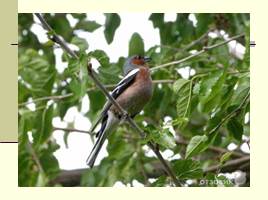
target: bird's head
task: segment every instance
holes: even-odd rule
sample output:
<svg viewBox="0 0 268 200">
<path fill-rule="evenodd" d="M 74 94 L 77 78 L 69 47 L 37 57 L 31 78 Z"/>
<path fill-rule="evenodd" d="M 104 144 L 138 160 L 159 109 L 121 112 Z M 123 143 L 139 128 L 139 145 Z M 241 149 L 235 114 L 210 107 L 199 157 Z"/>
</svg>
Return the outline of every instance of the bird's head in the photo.
<svg viewBox="0 0 268 200">
<path fill-rule="evenodd" d="M 142 66 L 145 66 L 147 62 L 149 62 L 151 59 L 148 57 L 138 55 L 134 55 L 136 56 L 133 56 L 127 59 L 125 63 L 123 68 L 124 72 L 124 76 L 130 72 L 132 70 L 138 68 Z"/>
</svg>

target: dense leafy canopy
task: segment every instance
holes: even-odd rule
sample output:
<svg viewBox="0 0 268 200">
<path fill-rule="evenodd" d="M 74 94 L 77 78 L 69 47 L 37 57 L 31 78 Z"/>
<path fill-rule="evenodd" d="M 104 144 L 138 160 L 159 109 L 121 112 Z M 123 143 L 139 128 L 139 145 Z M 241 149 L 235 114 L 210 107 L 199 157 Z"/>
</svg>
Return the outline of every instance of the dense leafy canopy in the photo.
<svg viewBox="0 0 268 200">
<path fill-rule="evenodd" d="M 115 84 L 120 80 L 119 76 L 122 72 L 122 66 L 126 58 L 120 57 L 118 62 L 112 63 L 106 53 L 101 49 L 85 53 L 89 45 L 85 39 L 81 38 L 76 34 L 77 30 L 91 33 L 99 28 L 103 27 L 105 38 L 108 44 L 112 43 L 118 27 L 120 27 L 121 20 L 119 14 L 105 14 L 105 24 L 101 24 L 88 20 L 86 14 L 47 14 L 43 15 L 55 32 L 67 41 L 78 47 L 79 60 L 73 59 L 64 52 L 61 59 L 69 64 L 62 73 L 56 69 L 56 56 L 53 49 L 60 47 L 51 40 L 45 43 L 40 42 L 31 28 L 36 22 L 32 14 L 19 14 L 19 65 L 18 69 L 19 139 L 19 186 L 66 186 L 70 185 L 83 186 L 112 186 L 119 181 L 127 185 L 137 181 L 147 186 L 163 186 L 172 185 L 172 181 L 164 172 L 162 167 L 157 158 L 148 155 L 147 141 L 152 141 L 158 145 L 161 152 L 172 152 L 170 158 L 170 164 L 177 177 L 183 185 L 196 186 L 233 186 L 237 182 L 226 177 L 222 173 L 240 170 L 246 172 L 247 181 L 242 185 L 249 185 L 249 163 L 248 154 L 242 151 L 239 147 L 248 141 L 250 120 L 245 120 L 249 113 L 249 14 L 194 14 L 196 21 L 192 20 L 190 14 L 178 14 L 175 21 L 165 22 L 163 13 L 151 14 L 148 20 L 152 22 L 153 27 L 159 30 L 161 44 L 153 46 L 148 50 L 144 50 L 144 41 L 139 33 L 134 33 L 129 40 L 129 55 L 138 54 L 144 54 L 152 58 L 152 67 L 178 60 L 202 50 L 204 46 L 210 46 L 225 40 L 223 33 L 230 37 L 241 34 L 246 34 L 236 40 L 245 47 L 245 54 L 241 57 L 229 49 L 227 44 L 212 49 L 179 64 L 174 64 L 154 71 L 152 77 L 155 81 L 152 101 L 145 107 L 142 115 L 138 115 L 135 119 L 137 123 L 147 134 L 145 138 L 141 138 L 126 124 L 121 125 L 108 139 L 108 156 L 103 159 L 100 164 L 92 169 L 83 169 L 75 179 L 70 172 L 64 172 L 59 168 L 59 164 L 53 153 L 60 147 L 53 137 L 53 129 L 52 120 L 55 116 L 63 119 L 70 107 L 75 106 L 80 110 L 83 96 L 88 96 L 90 101 L 90 110 L 84 114 L 93 123 L 105 102 L 105 97 L 95 86 L 93 81 L 87 76 L 86 65 L 87 59 L 96 58 L 100 64 L 97 75 L 103 84 Z M 77 23 L 72 27 L 68 19 L 68 15 L 76 19 Z M 227 147 L 232 143 L 236 144 L 238 148 L 230 152 Z M 30 102 L 34 102 L 35 109 L 31 109 L 26 105 Z M 236 165 L 224 165 L 231 160 L 236 160 Z M 65 140 L 66 144 L 69 132 L 65 131 Z M 68 127 L 73 129 L 73 123 L 69 123 Z M 217 36 L 211 37 L 212 32 Z M 51 32 L 47 35 L 51 39 Z M 180 72 L 187 72 L 188 76 Z"/>
</svg>

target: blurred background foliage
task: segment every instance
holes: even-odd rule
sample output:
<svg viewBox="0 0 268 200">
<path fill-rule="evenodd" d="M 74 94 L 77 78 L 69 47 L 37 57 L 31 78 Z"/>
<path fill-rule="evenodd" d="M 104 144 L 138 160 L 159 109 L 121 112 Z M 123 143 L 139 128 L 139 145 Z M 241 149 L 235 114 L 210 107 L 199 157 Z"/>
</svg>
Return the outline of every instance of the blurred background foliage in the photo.
<svg viewBox="0 0 268 200">
<path fill-rule="evenodd" d="M 72 59 L 65 52 L 61 59 L 68 62 L 68 66 L 61 74 L 55 69 L 56 58 L 52 48 L 60 48 L 51 39 L 44 44 L 40 42 L 35 34 L 30 30 L 35 22 L 32 14 L 18 14 L 19 31 L 18 101 L 19 107 L 18 119 L 19 123 L 19 186 L 112 186 L 119 181 L 126 185 L 132 186 L 135 180 L 146 186 L 171 186 L 171 180 L 164 172 L 156 157 L 147 156 L 146 141 L 151 140 L 158 144 L 161 151 L 171 150 L 170 164 L 176 175 L 185 186 L 249 186 L 249 152 L 244 152 L 241 146 L 249 143 L 249 86 L 249 14 L 194 14 L 197 24 L 193 23 L 188 14 L 177 14 L 176 20 L 172 22 L 164 22 L 164 14 L 158 13 L 151 14 L 148 20 L 152 22 L 154 28 L 159 30 L 161 43 L 145 51 L 143 39 L 138 33 L 134 33 L 129 40 L 129 55 L 140 54 L 150 56 L 152 60 L 151 67 L 157 66 L 187 57 L 207 46 L 213 45 L 226 40 L 226 35 L 230 37 L 242 34 L 246 36 L 238 38 L 237 42 L 245 47 L 245 52 L 241 57 L 226 45 L 215 48 L 185 62 L 164 67 L 154 71 L 151 77 L 156 81 L 152 100 L 135 120 L 148 134 L 146 138 L 142 139 L 126 124 L 121 125 L 108 139 L 108 156 L 103 159 L 100 164 L 92 169 L 61 170 L 57 159 L 53 154 L 59 147 L 53 136 L 54 128 L 52 124 L 52 118 L 59 116 L 62 120 L 70 107 L 75 106 L 81 109 L 81 99 L 87 94 L 90 101 L 90 109 L 85 115 L 93 122 L 105 103 L 106 99 L 87 76 L 85 69 L 87 59 L 94 58 L 99 62 L 98 75 L 103 84 L 109 84 L 109 89 L 119 81 L 125 57 L 119 57 L 118 62 L 112 63 L 106 53 L 101 49 L 85 53 L 89 45 L 85 39 L 79 37 L 75 34 L 76 30 L 92 32 L 103 26 L 105 38 L 108 44 L 112 43 L 117 29 L 120 25 L 120 15 L 111 13 L 105 15 L 105 23 L 101 24 L 88 20 L 86 14 L 70 14 L 79 21 L 72 27 L 65 14 L 44 14 L 45 18 L 58 35 L 62 36 L 68 43 L 72 43 L 78 47 L 79 60 Z M 179 69 L 189 70 L 188 77 L 182 77 Z M 31 111 L 26 105 L 33 101 L 36 109 Z M 239 169 L 240 176 L 228 178 L 227 174 L 236 173 Z M 246 181 L 239 182 L 242 175 L 246 177 Z M 69 132 L 65 131 L 65 140 L 66 144 Z M 230 150 L 230 144 L 235 144 L 236 148 Z M 210 37 L 210 33 L 214 33 L 215 37 Z M 71 122 L 67 128 L 73 128 Z M 33 136 L 30 140 L 29 133 Z"/>
</svg>

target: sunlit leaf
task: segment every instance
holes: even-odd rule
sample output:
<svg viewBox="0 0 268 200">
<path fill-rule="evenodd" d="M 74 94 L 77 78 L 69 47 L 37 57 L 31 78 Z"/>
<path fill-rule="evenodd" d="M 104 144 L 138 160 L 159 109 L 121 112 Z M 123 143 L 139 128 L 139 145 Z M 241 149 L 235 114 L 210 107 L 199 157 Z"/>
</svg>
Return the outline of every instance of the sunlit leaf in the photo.
<svg viewBox="0 0 268 200">
<path fill-rule="evenodd" d="M 188 120 L 187 117 L 188 119 L 190 109 L 191 97 L 191 82 L 190 80 L 180 79 L 173 84 L 173 89 L 176 95 L 177 99 L 176 107 L 177 111 L 178 118 L 177 121 L 178 121 L 177 126 L 178 124 L 181 128 L 182 127 L 187 124 Z"/>
<path fill-rule="evenodd" d="M 202 136 L 197 135 L 197 136 L 192 137 L 188 145 L 187 145 L 185 158 L 187 159 L 203 151 L 207 148 L 207 143 L 205 142 L 209 139 L 208 138 L 206 135 L 202 135 Z"/>
</svg>

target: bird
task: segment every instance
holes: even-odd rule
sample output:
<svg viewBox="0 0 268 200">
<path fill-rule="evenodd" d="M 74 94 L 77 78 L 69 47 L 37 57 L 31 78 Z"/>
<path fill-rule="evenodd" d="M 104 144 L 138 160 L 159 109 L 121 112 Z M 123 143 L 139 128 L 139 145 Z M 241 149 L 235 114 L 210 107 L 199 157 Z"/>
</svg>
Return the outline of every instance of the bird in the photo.
<svg viewBox="0 0 268 200">
<path fill-rule="evenodd" d="M 123 79 L 118 83 L 110 94 L 118 103 L 128 114 L 132 119 L 136 116 L 152 98 L 153 90 L 152 80 L 149 69 L 148 62 L 152 59 L 149 57 L 139 55 L 135 55 L 128 58 L 125 62 L 123 66 Z M 118 125 L 124 118 L 119 110 L 108 100 L 104 106 L 102 111 L 96 123 L 92 127 L 90 131 L 92 133 L 100 122 L 101 124 L 101 128 L 96 134 L 97 139 L 86 161 L 87 165 L 92 168 L 104 142 L 108 135 L 115 130 Z"/>
</svg>

